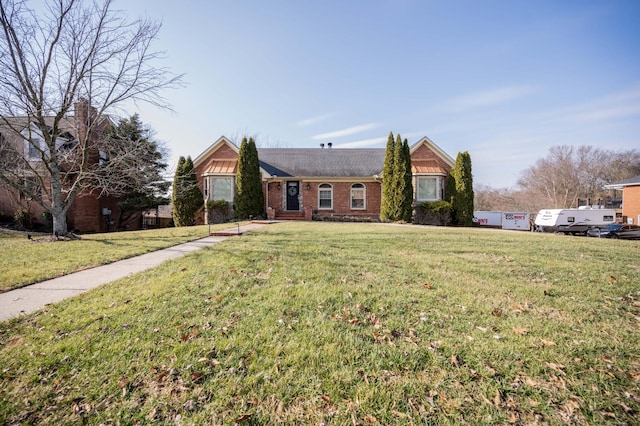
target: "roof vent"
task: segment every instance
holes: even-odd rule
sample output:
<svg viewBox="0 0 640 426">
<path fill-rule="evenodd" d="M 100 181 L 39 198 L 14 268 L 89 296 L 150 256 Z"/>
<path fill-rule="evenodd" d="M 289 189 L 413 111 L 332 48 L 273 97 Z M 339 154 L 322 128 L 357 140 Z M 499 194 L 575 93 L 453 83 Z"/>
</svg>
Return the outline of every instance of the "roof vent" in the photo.
<svg viewBox="0 0 640 426">
<path fill-rule="evenodd" d="M 320 143 L 320 148 L 323 149 L 324 149 L 325 144 L 324 143 Z"/>
<path fill-rule="evenodd" d="M 328 148 L 331 149 L 332 147 L 332 142 L 328 142 L 330 143 L 327 143 Z"/>
</svg>

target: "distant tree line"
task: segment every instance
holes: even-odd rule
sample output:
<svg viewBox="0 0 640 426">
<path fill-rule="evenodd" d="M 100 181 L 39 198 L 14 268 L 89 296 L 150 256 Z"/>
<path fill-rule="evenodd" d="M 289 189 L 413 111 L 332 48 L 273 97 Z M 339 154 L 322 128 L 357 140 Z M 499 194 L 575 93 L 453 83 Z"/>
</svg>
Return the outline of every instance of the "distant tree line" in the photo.
<svg viewBox="0 0 640 426">
<path fill-rule="evenodd" d="M 606 203 L 617 196 L 613 190 L 606 190 L 603 186 L 640 175 L 640 151 L 636 150 L 616 151 L 596 148 L 588 145 L 574 146 L 562 145 L 551 147 L 546 157 L 537 160 L 535 164 L 521 172 L 515 188 L 494 188 L 486 186 L 475 189 L 475 205 L 477 210 L 514 211 L 536 212 L 544 208 L 569 208 L 578 206 L 579 201 L 584 203 L 590 200 L 591 204 Z"/>
</svg>

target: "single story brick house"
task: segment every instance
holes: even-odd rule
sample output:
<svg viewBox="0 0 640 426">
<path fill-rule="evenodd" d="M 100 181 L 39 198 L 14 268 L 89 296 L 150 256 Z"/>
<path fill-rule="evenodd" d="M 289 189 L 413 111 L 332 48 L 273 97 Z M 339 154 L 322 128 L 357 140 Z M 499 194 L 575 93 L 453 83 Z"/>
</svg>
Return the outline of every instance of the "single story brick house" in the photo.
<svg viewBox="0 0 640 426">
<path fill-rule="evenodd" d="M 352 149 L 333 148 L 330 142 L 317 148 L 257 148 L 265 197 L 265 210 L 269 219 L 311 220 L 315 216 L 331 216 L 379 219 L 381 203 L 382 175 L 386 150 L 382 148 Z M 224 200 L 233 203 L 235 177 L 239 148 L 223 135 L 193 161 L 200 187 L 206 200 Z M 442 200 L 449 171 L 454 165 L 454 160 L 427 137 L 423 137 L 411 146 L 412 171 L 415 203 Z M 200 221 L 207 221 L 206 214 Z"/>
<path fill-rule="evenodd" d="M 640 175 L 615 183 L 604 186 L 608 189 L 622 190 L 622 215 L 625 223 L 629 223 L 640 224 Z"/>
</svg>

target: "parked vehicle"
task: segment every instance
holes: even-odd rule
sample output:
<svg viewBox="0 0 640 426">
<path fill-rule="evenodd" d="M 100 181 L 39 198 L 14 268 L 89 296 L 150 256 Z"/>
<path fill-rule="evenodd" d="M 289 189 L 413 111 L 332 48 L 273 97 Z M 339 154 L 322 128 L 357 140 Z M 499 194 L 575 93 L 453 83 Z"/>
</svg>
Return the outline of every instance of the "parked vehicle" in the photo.
<svg viewBox="0 0 640 426">
<path fill-rule="evenodd" d="M 600 206 L 585 206 L 575 209 L 549 209 L 541 210 L 537 215 L 534 223 L 536 232 L 562 232 L 566 234 L 585 234 L 589 229 L 604 227 L 615 222 L 616 213 L 614 209 L 605 209 Z"/>
<path fill-rule="evenodd" d="M 630 224 L 611 224 L 603 228 L 597 228 L 591 229 L 586 233 L 590 237 L 610 238 L 615 239 L 640 239 L 640 225 Z"/>
</svg>

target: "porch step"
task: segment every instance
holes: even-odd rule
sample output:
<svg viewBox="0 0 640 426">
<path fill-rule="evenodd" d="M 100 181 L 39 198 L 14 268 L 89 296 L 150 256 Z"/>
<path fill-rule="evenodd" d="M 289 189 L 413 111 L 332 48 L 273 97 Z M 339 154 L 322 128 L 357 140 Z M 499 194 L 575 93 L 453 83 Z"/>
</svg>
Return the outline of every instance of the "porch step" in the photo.
<svg viewBox="0 0 640 426">
<path fill-rule="evenodd" d="M 275 219 L 278 220 L 304 220 L 305 217 L 304 212 L 292 211 L 277 211 Z"/>
<path fill-rule="evenodd" d="M 223 236 L 225 237 L 240 236 L 244 234 L 242 232 L 232 231 L 216 231 L 210 233 L 210 236 Z"/>
</svg>

